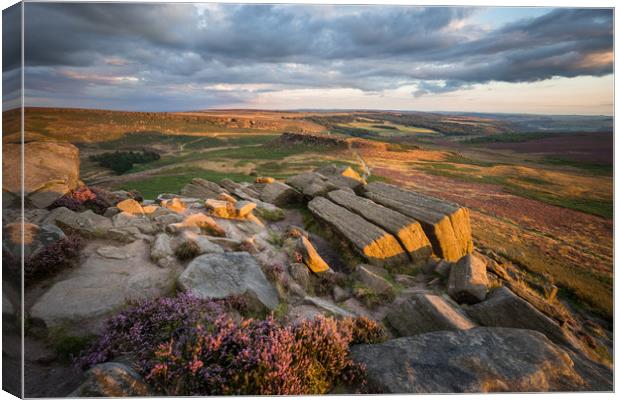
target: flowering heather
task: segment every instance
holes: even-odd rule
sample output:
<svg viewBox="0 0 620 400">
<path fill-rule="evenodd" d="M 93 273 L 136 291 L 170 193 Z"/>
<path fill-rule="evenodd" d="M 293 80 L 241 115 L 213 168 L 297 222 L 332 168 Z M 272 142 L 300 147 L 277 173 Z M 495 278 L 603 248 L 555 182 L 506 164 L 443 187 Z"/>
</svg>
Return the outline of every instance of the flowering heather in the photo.
<svg viewBox="0 0 620 400">
<path fill-rule="evenodd" d="M 363 384 L 363 367 L 348 359 L 349 346 L 362 340 L 378 338 L 379 325 L 368 320 L 361 322 L 350 319 L 338 321 L 331 318 L 321 317 L 284 327 L 271 317 L 264 320 L 244 319 L 240 321 L 233 319 L 225 312 L 230 305 L 227 301 L 200 300 L 187 294 L 174 298 L 164 298 L 139 303 L 107 321 L 103 334 L 95 344 L 77 360 L 78 365 L 85 368 L 121 355 L 130 356 L 134 361 L 134 366 L 161 395 L 208 395 L 317 394 L 326 393 L 336 384 Z"/>
<path fill-rule="evenodd" d="M 107 208 L 113 206 L 117 199 L 113 194 L 105 190 L 98 188 L 89 188 L 84 186 L 67 193 L 55 201 L 49 208 L 65 207 L 73 211 L 79 212 L 83 211 L 90 210 L 98 214 L 103 214 Z"/>
<path fill-rule="evenodd" d="M 24 268 L 24 272 L 26 284 L 30 284 L 43 278 L 52 276 L 67 267 L 71 266 L 71 260 L 78 257 L 82 242 L 79 236 L 71 235 L 67 237 L 50 244 L 34 254 L 26 261 Z"/>
</svg>

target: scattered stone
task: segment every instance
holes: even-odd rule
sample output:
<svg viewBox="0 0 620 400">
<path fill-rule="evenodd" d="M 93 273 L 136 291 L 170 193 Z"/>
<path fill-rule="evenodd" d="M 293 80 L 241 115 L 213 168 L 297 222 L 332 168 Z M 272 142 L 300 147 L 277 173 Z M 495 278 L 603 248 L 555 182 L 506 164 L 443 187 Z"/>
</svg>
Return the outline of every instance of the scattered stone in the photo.
<svg viewBox="0 0 620 400">
<path fill-rule="evenodd" d="M 310 284 L 310 275 L 308 267 L 304 264 L 298 263 L 291 263 L 289 267 L 289 272 L 292 277 L 303 289 L 307 291 Z"/>
<path fill-rule="evenodd" d="M 303 301 L 303 304 L 311 305 L 316 307 L 320 309 L 323 314 L 339 318 L 355 317 L 354 314 L 336 305 L 330 301 L 317 297 L 306 296 Z"/>
<path fill-rule="evenodd" d="M 356 345 L 351 348 L 351 356 L 355 361 L 366 365 L 366 374 L 369 385 L 374 393 L 451 393 L 573 391 L 583 387 L 584 382 L 573 368 L 573 362 L 567 353 L 540 334 L 529 330 L 480 327 L 462 331 L 431 332 L 411 337 L 404 337 L 373 345 Z"/>
<path fill-rule="evenodd" d="M 154 218 L 155 222 L 159 224 L 161 226 L 167 226 L 171 224 L 182 222 L 185 219 L 182 215 L 174 213 L 169 213 L 171 214 L 159 215 L 155 217 Z"/>
<path fill-rule="evenodd" d="M 120 212 L 120 210 L 116 207 L 108 207 L 103 214 L 103 216 L 107 218 L 111 218 Z"/>
<path fill-rule="evenodd" d="M 473 304 L 484 300 L 487 292 L 488 282 L 486 268 L 486 263 L 481 258 L 471 254 L 463 257 L 451 268 L 448 283 L 447 292 L 456 302 L 463 303 Z"/>
<path fill-rule="evenodd" d="M 216 199 L 219 200 L 226 201 L 233 204 L 237 202 L 237 199 L 236 199 L 229 194 L 223 192 L 219 194 Z"/>
<path fill-rule="evenodd" d="M 210 217 L 200 213 L 187 216 L 182 222 L 168 225 L 166 229 L 171 233 L 178 233 L 184 230 L 192 230 L 205 233 L 212 236 L 218 236 L 222 237 L 226 236 L 226 233 L 222 227 Z"/>
<path fill-rule="evenodd" d="M 36 302 L 30 310 L 30 316 L 44 321 L 48 328 L 64 326 L 81 333 L 97 333 L 104 319 L 118 311 L 129 301 L 153 298 L 169 294 L 173 290 L 175 277 L 172 271 L 160 268 L 150 261 L 150 248 L 146 242 L 140 240 L 118 248 L 118 252 L 130 255 L 128 259 L 120 260 L 107 258 L 95 253 L 89 256 L 82 265 L 72 270 L 61 280 L 53 284 Z"/>
<path fill-rule="evenodd" d="M 215 183 L 201 178 L 193 178 L 190 183 L 185 186 L 181 189 L 180 194 L 184 196 L 193 197 L 201 199 L 215 199 L 222 192 L 226 193 L 227 191 Z"/>
<path fill-rule="evenodd" d="M 396 237 L 400 243 L 410 256 L 413 262 L 417 264 L 425 262 L 432 253 L 431 243 L 426 236 L 419 222 L 412 218 L 390 209 L 365 198 L 357 196 L 352 190 L 340 190 L 333 191 L 328 193 L 327 197 L 335 203 L 361 216 L 365 219 L 375 224 Z"/>
<path fill-rule="evenodd" d="M 319 219 L 332 227 L 348 241 L 352 244 L 355 250 L 372 264 L 383 266 L 393 266 L 405 264 L 409 262 L 409 258 L 395 237 L 361 217 L 334 203 L 322 197 L 316 197 L 308 203 L 308 209 Z"/>
<path fill-rule="evenodd" d="M 25 155 L 24 166 L 23 185 L 22 189 L 22 175 L 15 172 L 21 163 L 22 148 L 20 144 L 4 143 L 2 160 L 3 174 L 3 198 L 12 195 L 19 199 L 23 188 L 26 206 L 30 204 L 37 208 L 45 208 L 68 192 L 77 188 L 79 184 L 79 151 L 77 147 L 69 143 L 48 141 L 34 141 L 23 144 L 23 151 Z"/>
<path fill-rule="evenodd" d="M 385 279 L 371 270 L 373 269 L 366 265 L 362 264 L 357 267 L 355 271 L 357 279 L 361 281 L 364 285 L 371 289 L 378 294 L 393 294 L 393 288 L 391 284 Z"/>
<path fill-rule="evenodd" d="M 211 241 L 208 237 L 204 235 L 200 235 L 190 231 L 183 231 L 182 236 L 185 241 L 190 240 L 194 242 L 198 246 L 200 254 L 213 253 L 223 253 L 224 249 L 219 245 Z"/>
<path fill-rule="evenodd" d="M 116 398 L 139 396 L 145 397 L 150 396 L 154 396 L 154 392 L 150 389 L 141 376 L 129 366 L 115 362 L 109 362 L 96 365 L 86 372 L 85 382 L 67 397 L 118 397 Z"/>
<path fill-rule="evenodd" d="M 244 218 L 249 217 L 249 215 L 257 206 L 255 203 L 247 201 L 240 201 L 235 203 L 235 207 L 236 215 L 237 218 Z"/>
<path fill-rule="evenodd" d="M 449 277 L 452 266 L 452 263 L 446 260 L 441 259 L 435 266 L 433 271 L 438 275 L 444 278 Z"/>
<path fill-rule="evenodd" d="M 363 195 L 377 203 L 414 218 L 420 222 L 424 231 L 431 242 L 436 255 L 449 261 L 456 261 L 473 250 L 473 245 L 469 215 L 469 210 L 454 203 L 424 195 L 420 193 L 404 189 L 397 186 L 379 182 L 374 182 L 364 186 Z"/>
<path fill-rule="evenodd" d="M 305 237 L 302 236 L 298 238 L 297 246 L 297 250 L 302 256 L 303 261 L 312 272 L 317 273 L 321 273 L 330 270 L 329 266 L 322 258 L 316 250 L 310 241 Z"/>
<path fill-rule="evenodd" d="M 121 248 L 112 246 L 101 246 L 96 251 L 99 255 L 105 258 L 111 259 L 122 260 L 127 259 L 131 256 Z"/>
<path fill-rule="evenodd" d="M 86 237 L 104 237 L 112 227 L 112 222 L 110 219 L 97 214 L 90 210 L 79 213 L 74 212 L 64 207 L 55 208 L 46 218 L 44 224 L 54 224 L 64 230 L 68 229 Z"/>
<path fill-rule="evenodd" d="M 161 201 L 161 206 L 169 210 L 173 211 L 177 213 L 181 213 L 185 211 L 187 207 L 186 203 L 179 198 L 175 197 L 171 199 L 166 199 Z"/>
<path fill-rule="evenodd" d="M 529 303 L 517 296 L 511 291 L 503 286 L 494 290 L 488 295 L 486 300 L 467 308 L 467 314 L 482 325 L 487 326 L 529 329 L 541 332 L 554 342 L 570 346 L 577 349 L 581 347 L 576 339 L 568 332 L 564 330 L 554 321 L 536 309 Z"/>
<path fill-rule="evenodd" d="M 145 214 L 143 209 L 141 205 L 136 200 L 132 199 L 128 199 L 120 202 L 115 206 L 121 211 L 131 215 L 139 215 L 141 216 Z"/>
<path fill-rule="evenodd" d="M 260 198 L 261 200 L 275 205 L 280 207 L 286 205 L 299 202 L 302 196 L 301 193 L 285 183 L 279 182 L 274 182 L 266 185 L 261 193 Z"/>
<path fill-rule="evenodd" d="M 350 298 L 351 296 L 351 292 L 339 286 L 334 286 L 332 290 L 332 295 L 335 301 L 338 302 L 342 302 Z"/>
<path fill-rule="evenodd" d="M 115 228 L 119 228 L 134 227 L 138 228 L 140 232 L 147 234 L 152 234 L 157 232 L 157 228 L 150 219 L 143 214 L 133 214 L 125 212 L 121 212 L 115 216 L 111 219 Z"/>
<path fill-rule="evenodd" d="M 462 314 L 457 311 L 453 306 L 440 296 L 425 292 L 417 292 L 393 306 L 391 311 L 386 316 L 386 320 L 399 336 L 410 336 L 428 332 L 446 330 L 464 330 L 473 328 L 475 324 Z"/>
<path fill-rule="evenodd" d="M 275 178 L 271 177 L 258 177 L 255 179 L 255 183 L 264 184 L 270 184 L 275 182 Z"/>
<path fill-rule="evenodd" d="M 184 291 L 202 298 L 224 298 L 231 295 L 242 295 L 252 305 L 265 307 L 270 310 L 275 309 L 279 303 L 278 294 L 275 288 L 266 278 L 256 260 L 246 252 L 229 252 L 222 253 L 205 254 L 194 259 L 180 276 L 178 280 L 179 287 Z"/>
<path fill-rule="evenodd" d="M 161 233 L 157 235 L 151 246 L 151 251 L 150 256 L 153 261 L 158 263 L 160 266 L 164 267 L 168 266 L 173 258 L 174 252 L 173 244 L 172 239 L 167 233 Z"/>
</svg>

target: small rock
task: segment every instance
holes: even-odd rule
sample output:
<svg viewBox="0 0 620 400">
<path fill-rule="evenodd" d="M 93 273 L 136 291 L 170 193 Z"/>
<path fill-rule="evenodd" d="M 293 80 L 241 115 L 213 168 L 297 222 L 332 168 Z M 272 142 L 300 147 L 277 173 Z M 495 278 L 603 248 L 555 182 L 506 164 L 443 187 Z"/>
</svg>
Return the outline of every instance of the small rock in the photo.
<svg viewBox="0 0 620 400">
<path fill-rule="evenodd" d="M 139 229 L 143 233 L 148 234 L 152 234 L 157 232 L 157 228 L 150 219 L 146 217 L 144 213 L 140 214 L 134 214 L 123 211 L 115 215 L 112 219 L 113 224 L 115 228 L 135 227 Z"/>
<path fill-rule="evenodd" d="M 209 214 L 216 217 L 225 218 L 229 219 L 238 217 L 238 213 L 234 205 L 226 201 L 211 199 L 207 199 L 205 202 L 205 206 Z"/>
<path fill-rule="evenodd" d="M 446 260 L 441 259 L 436 265 L 434 269 L 434 272 L 444 278 L 448 277 L 449 276 L 452 264 Z"/>
<path fill-rule="evenodd" d="M 307 291 L 310 283 L 310 273 L 308 268 L 305 264 L 297 263 L 291 263 L 289 267 L 289 271 L 294 280 L 305 290 Z"/>
<path fill-rule="evenodd" d="M 488 283 L 486 268 L 486 264 L 482 258 L 469 254 L 460 259 L 450 270 L 447 291 L 450 296 L 456 301 L 460 303 L 464 303 L 473 304 L 484 300 L 486 296 Z"/>
<path fill-rule="evenodd" d="M 187 217 L 181 222 L 168 225 L 166 229 L 172 233 L 178 233 L 184 230 L 198 230 L 212 236 L 218 236 L 223 237 L 227 235 L 223 228 L 218 225 L 213 218 L 200 213 L 197 214 L 193 214 Z"/>
<path fill-rule="evenodd" d="M 264 184 L 269 184 L 275 182 L 275 178 L 271 177 L 258 177 L 255 179 L 255 183 Z"/>
<path fill-rule="evenodd" d="M 160 202 L 161 206 L 177 213 L 181 213 L 185 211 L 187 209 L 187 205 L 180 199 L 176 197 L 175 198 L 163 200 Z"/>
<path fill-rule="evenodd" d="M 327 300 L 322 299 L 318 297 L 307 296 L 302 303 L 312 305 L 320 309 L 321 309 L 322 313 L 339 318 L 355 317 L 354 314 L 342 308 Z"/>
<path fill-rule="evenodd" d="M 162 226 L 167 226 L 171 224 L 178 223 L 183 221 L 183 216 L 175 213 L 171 213 L 173 214 L 168 214 L 156 216 L 154 219 L 156 223 L 160 224 Z"/>
<path fill-rule="evenodd" d="M 318 253 L 310 241 L 306 237 L 302 236 L 298 238 L 297 250 L 301 253 L 304 263 L 315 273 L 321 273 L 330 270 L 329 266 L 322 258 Z"/>
<path fill-rule="evenodd" d="M 161 208 L 160 206 L 152 204 L 146 205 L 145 206 L 143 202 L 143 207 L 144 213 L 150 216 L 151 215 Z"/>
<path fill-rule="evenodd" d="M 167 233 L 162 233 L 157 235 L 154 241 L 151 246 L 151 251 L 150 255 L 152 260 L 159 263 L 160 260 L 170 258 L 172 257 L 174 253 L 172 241 L 171 237 Z M 162 263 L 167 266 L 169 263 L 167 260 Z"/>
<path fill-rule="evenodd" d="M 332 293 L 333 297 L 336 302 L 342 302 L 350 298 L 351 296 L 351 292 L 339 286 L 334 286 L 333 290 L 332 288 Z"/>
<path fill-rule="evenodd" d="M 76 232 L 85 237 L 105 237 L 107 233 L 112 227 L 112 222 L 110 219 L 97 214 L 90 210 L 79 213 L 74 212 L 64 207 L 55 208 L 46 218 L 44 224 L 54 224 L 63 229 L 69 229 Z"/>
<path fill-rule="evenodd" d="M 86 372 L 86 381 L 72 393 L 67 397 L 125 397 L 140 396 L 145 397 L 154 395 L 141 376 L 130 367 L 124 364 L 113 362 L 102 363 L 94 366 Z"/>
<path fill-rule="evenodd" d="M 235 204 L 236 216 L 236 217 L 241 218 L 245 218 L 249 214 L 256 208 L 256 204 L 252 202 L 246 201 L 240 201 Z"/>
<path fill-rule="evenodd" d="M 378 294 L 393 294 L 393 288 L 391 284 L 385 279 L 372 271 L 372 267 L 362 264 L 357 267 L 355 271 L 357 277 L 364 285 L 368 287 Z"/>
<path fill-rule="evenodd" d="M 104 213 L 103 216 L 108 218 L 112 218 L 113 217 L 121 211 L 116 207 L 108 207 Z"/>
<path fill-rule="evenodd" d="M 127 199 L 120 202 L 115 206 L 122 212 L 125 212 L 132 215 L 144 215 L 144 211 L 141 205 L 135 200 L 131 199 Z"/>
<path fill-rule="evenodd" d="M 220 193 L 217 197 L 216 199 L 219 200 L 228 202 L 233 204 L 237 202 L 237 199 L 236 199 L 229 194 L 227 193 Z"/>
<path fill-rule="evenodd" d="M 121 260 L 129 258 L 129 254 L 125 251 L 120 248 L 111 246 L 102 246 L 97 249 L 97 254 L 105 258 Z"/>
<path fill-rule="evenodd" d="M 203 235 L 196 234 L 190 231 L 185 231 L 181 234 L 184 240 L 190 240 L 194 242 L 199 247 L 200 254 L 215 253 L 223 253 L 224 249 L 219 245 L 211 241 L 207 236 Z"/>
</svg>

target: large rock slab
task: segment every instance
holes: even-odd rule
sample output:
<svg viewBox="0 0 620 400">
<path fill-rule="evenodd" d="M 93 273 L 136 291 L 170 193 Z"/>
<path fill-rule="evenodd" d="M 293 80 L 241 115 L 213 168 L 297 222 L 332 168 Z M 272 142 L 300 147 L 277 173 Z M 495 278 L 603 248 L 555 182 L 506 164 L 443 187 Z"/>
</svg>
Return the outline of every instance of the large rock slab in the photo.
<svg viewBox="0 0 620 400">
<path fill-rule="evenodd" d="M 264 307 L 271 310 L 277 307 L 279 301 L 278 294 L 274 286 L 267 280 L 255 258 L 246 252 L 230 252 L 206 254 L 195 258 L 178 278 L 179 287 L 184 291 L 201 298 L 224 298 L 231 295 L 241 295 L 253 303 L 257 302 Z"/>
<path fill-rule="evenodd" d="M 55 209 L 44 219 L 44 224 L 54 224 L 64 230 L 68 229 L 78 233 L 83 236 L 88 237 L 104 237 L 113 226 L 110 219 L 97 214 L 90 210 L 79 213 L 77 213 L 64 207 L 60 207 Z"/>
<path fill-rule="evenodd" d="M 400 336 L 410 336 L 428 332 L 448 330 L 450 331 L 459 330 L 466 330 L 475 327 L 474 323 L 456 309 L 442 297 L 434 294 L 423 292 L 419 292 L 413 294 L 399 303 L 392 305 L 392 309 L 386 316 L 386 321 L 394 330 Z"/>
<path fill-rule="evenodd" d="M 356 214 L 322 197 L 316 197 L 308 203 L 308 208 L 312 214 L 330 226 L 352 244 L 354 249 L 370 263 L 382 266 L 391 266 L 409 263 L 409 257 L 398 241 L 394 236 Z"/>
<path fill-rule="evenodd" d="M 529 329 L 541 332 L 554 342 L 572 347 L 578 349 L 581 347 L 576 338 L 562 328 L 559 324 L 539 311 L 526 301 L 516 295 L 506 287 L 500 287 L 491 292 L 485 301 L 476 304 L 467 308 L 467 314 L 482 325 L 487 326 L 517 328 Z"/>
<path fill-rule="evenodd" d="M 300 192 L 288 185 L 281 182 L 274 182 L 266 185 L 261 193 L 260 198 L 261 200 L 275 205 L 279 207 L 289 204 L 298 202 L 302 197 Z"/>
<path fill-rule="evenodd" d="M 74 331 L 97 332 L 103 319 L 121 309 L 128 301 L 158 297 L 172 292 L 175 278 L 173 271 L 160 268 L 150 261 L 150 246 L 144 241 L 138 241 L 119 248 L 118 252 L 130 256 L 126 259 L 114 259 L 102 256 L 94 251 L 82 265 L 72 271 L 62 280 L 52 285 L 36 302 L 30 310 L 30 316 L 43 320 L 48 327 L 62 326 Z"/>
<path fill-rule="evenodd" d="M 210 198 L 215 199 L 221 192 L 227 193 L 228 191 L 217 184 L 213 182 L 200 178 L 194 178 L 185 186 L 181 189 L 180 194 L 183 196 L 198 198 L 203 199 L 208 199 Z"/>
<path fill-rule="evenodd" d="M 447 290 L 449 295 L 457 302 L 462 303 L 474 304 L 484 300 L 487 292 L 488 282 L 486 267 L 486 262 L 481 258 L 472 254 L 468 254 L 460 259 L 450 270 Z"/>
<path fill-rule="evenodd" d="M 351 190 L 337 190 L 328 193 L 327 197 L 335 203 L 361 216 L 365 219 L 375 224 L 396 237 L 415 263 L 417 264 L 425 262 L 432 253 L 432 249 L 431 244 L 418 221 L 410 217 L 376 203 L 366 198 L 358 196 Z"/>
<path fill-rule="evenodd" d="M 404 337 L 373 345 L 357 345 L 352 347 L 351 356 L 355 361 L 365 364 L 367 380 L 373 393 L 453 393 L 571 391 L 587 388 L 587 385 L 575 370 L 570 356 L 540 333 L 523 329 L 489 328 L 481 327 L 463 331 L 445 331 L 428 333 L 411 337 Z"/>
<path fill-rule="evenodd" d="M 420 222 L 433 247 L 434 252 L 440 257 L 452 261 L 456 261 L 473 250 L 469 210 L 454 203 L 439 199 L 392 185 L 379 182 L 374 182 L 364 186 L 363 195 L 375 202 L 409 216 Z"/>
<path fill-rule="evenodd" d="M 68 192 L 77 188 L 79 183 L 79 151 L 77 147 L 69 143 L 47 141 L 43 142 L 34 141 L 24 144 L 24 189 L 26 205 L 30 204 L 39 208 L 44 208 L 50 205 L 56 200 Z M 8 192 L 19 197 L 21 192 L 21 174 L 10 173 L 20 166 L 21 151 L 20 144 L 4 143 L 3 148 L 3 192 Z"/>
</svg>

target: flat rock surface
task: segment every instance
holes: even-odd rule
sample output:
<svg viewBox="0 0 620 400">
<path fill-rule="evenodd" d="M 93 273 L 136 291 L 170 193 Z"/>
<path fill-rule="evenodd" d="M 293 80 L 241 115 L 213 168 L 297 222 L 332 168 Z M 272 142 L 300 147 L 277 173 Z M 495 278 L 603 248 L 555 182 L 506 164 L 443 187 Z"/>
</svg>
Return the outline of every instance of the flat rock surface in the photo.
<svg viewBox="0 0 620 400">
<path fill-rule="evenodd" d="M 43 320 L 48 327 L 65 326 L 72 330 L 91 332 L 97 332 L 102 319 L 119 310 L 129 301 L 157 297 L 172 292 L 175 276 L 173 271 L 160 268 L 150 261 L 150 249 L 148 243 L 140 240 L 119 248 L 118 253 L 128 254 L 129 258 L 121 260 L 105 257 L 93 251 L 80 266 L 70 272 L 61 280 L 52 285 L 36 302 L 30 310 L 30 316 Z"/>
</svg>

